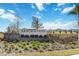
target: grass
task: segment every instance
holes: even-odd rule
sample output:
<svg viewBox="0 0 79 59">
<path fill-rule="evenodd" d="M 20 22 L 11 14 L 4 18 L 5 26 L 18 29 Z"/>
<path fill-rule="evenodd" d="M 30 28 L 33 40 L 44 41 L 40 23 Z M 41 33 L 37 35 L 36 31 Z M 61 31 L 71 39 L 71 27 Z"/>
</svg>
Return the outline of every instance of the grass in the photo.
<svg viewBox="0 0 79 59">
<path fill-rule="evenodd" d="M 20 56 L 68 56 L 72 55 L 79 54 L 79 48 L 77 48 L 75 49 L 64 50 L 58 51 L 44 52 L 34 52 L 28 53 L 30 52 L 22 53 L 18 53 L 15 55 Z"/>
</svg>

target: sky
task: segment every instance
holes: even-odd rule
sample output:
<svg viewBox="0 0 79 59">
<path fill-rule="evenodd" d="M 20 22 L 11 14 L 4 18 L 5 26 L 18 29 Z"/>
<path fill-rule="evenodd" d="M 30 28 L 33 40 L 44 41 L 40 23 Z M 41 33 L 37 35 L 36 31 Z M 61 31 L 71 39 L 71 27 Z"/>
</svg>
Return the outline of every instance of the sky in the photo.
<svg viewBox="0 0 79 59">
<path fill-rule="evenodd" d="M 39 18 L 41 23 L 43 24 L 43 28 L 46 29 L 77 29 L 78 28 L 77 23 L 77 16 L 75 15 L 69 15 L 69 12 L 76 6 L 74 5 L 78 5 L 78 3 L 0 3 L 0 32 L 5 32 L 6 31 L 8 26 L 15 23 L 17 18 L 17 16 L 19 16 L 20 22 L 20 28 L 31 28 L 32 16 L 34 15 Z"/>
</svg>

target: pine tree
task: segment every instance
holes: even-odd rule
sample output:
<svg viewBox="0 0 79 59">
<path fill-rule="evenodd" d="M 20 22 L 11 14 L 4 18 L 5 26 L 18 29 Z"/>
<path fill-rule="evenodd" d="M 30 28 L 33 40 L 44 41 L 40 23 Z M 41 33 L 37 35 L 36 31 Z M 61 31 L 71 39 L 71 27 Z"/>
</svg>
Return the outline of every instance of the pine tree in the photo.
<svg viewBox="0 0 79 59">
<path fill-rule="evenodd" d="M 33 22 L 32 20 L 32 27 L 36 29 L 36 30 L 40 30 L 38 29 L 42 28 L 42 24 L 40 22 L 38 17 L 34 16 L 32 18 Z"/>
</svg>

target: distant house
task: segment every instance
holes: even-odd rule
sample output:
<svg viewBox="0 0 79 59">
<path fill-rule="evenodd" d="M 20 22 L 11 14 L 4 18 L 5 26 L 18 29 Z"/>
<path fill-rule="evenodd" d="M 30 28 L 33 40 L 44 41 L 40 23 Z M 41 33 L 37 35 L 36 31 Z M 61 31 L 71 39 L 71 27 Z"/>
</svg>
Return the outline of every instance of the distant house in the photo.
<svg viewBox="0 0 79 59">
<path fill-rule="evenodd" d="M 43 35 L 41 36 L 47 35 L 48 31 L 46 30 L 38 30 L 38 31 L 35 29 L 21 29 L 19 32 L 20 35 L 29 35 L 27 36 L 35 35 L 39 35 L 37 36 Z"/>
</svg>

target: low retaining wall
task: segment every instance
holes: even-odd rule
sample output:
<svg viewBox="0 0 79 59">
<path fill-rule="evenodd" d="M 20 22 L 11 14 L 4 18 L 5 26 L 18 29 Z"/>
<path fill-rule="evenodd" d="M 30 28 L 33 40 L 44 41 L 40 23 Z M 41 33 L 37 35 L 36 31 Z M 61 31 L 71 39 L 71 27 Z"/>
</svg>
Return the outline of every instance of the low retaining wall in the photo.
<svg viewBox="0 0 79 59">
<path fill-rule="evenodd" d="M 27 37 L 21 37 L 21 35 L 19 34 L 15 34 L 5 33 L 4 35 L 4 39 L 7 40 L 26 40 L 30 41 L 33 40 L 44 41 L 48 41 L 50 39 L 47 37 L 40 37 L 42 38 L 38 37 L 29 37 L 31 36 Z"/>
<path fill-rule="evenodd" d="M 15 40 L 19 38 L 20 38 L 19 34 L 17 34 L 5 33 L 4 35 L 4 39 L 7 40 Z"/>
<path fill-rule="evenodd" d="M 25 36 L 27 35 L 21 36 L 21 34 L 15 34 L 5 33 L 4 36 L 5 40 L 11 40 L 9 41 L 16 40 L 26 40 L 30 41 L 34 40 L 41 41 L 49 41 L 49 40 L 53 41 L 53 40 L 57 42 L 64 43 L 72 42 L 73 41 L 77 41 L 78 39 L 78 38 L 77 34 L 73 35 L 58 35 L 54 34 L 51 36 L 45 36 L 39 37 L 35 36 L 37 37 Z M 50 38 L 49 39 L 49 37 L 50 37 Z"/>
</svg>

